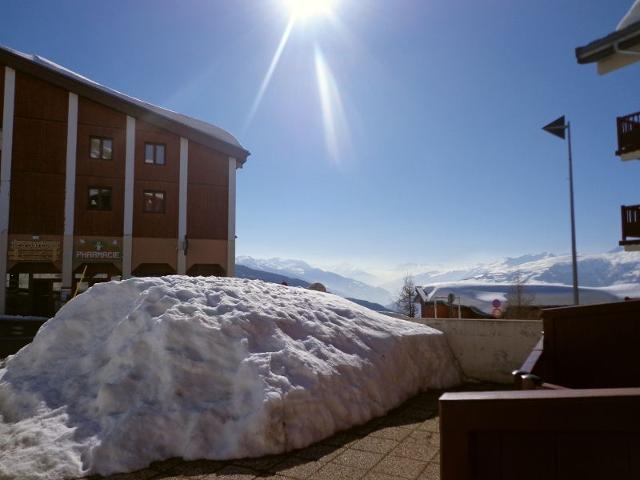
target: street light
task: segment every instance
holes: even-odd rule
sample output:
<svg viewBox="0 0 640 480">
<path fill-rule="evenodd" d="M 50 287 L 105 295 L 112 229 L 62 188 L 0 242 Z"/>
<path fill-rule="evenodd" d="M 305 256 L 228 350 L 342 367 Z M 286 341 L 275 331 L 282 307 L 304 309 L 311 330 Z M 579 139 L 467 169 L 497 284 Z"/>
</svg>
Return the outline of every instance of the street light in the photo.
<svg viewBox="0 0 640 480">
<path fill-rule="evenodd" d="M 567 132 L 568 140 L 569 183 L 570 185 L 570 207 L 571 225 L 572 247 L 573 293 L 574 299 L 574 304 L 579 306 L 578 274 L 577 265 L 576 242 L 575 224 L 574 201 L 573 178 L 572 154 L 571 133 L 570 122 L 565 123 L 565 117 L 564 115 L 543 127 L 543 130 L 565 140 L 565 131 Z"/>
</svg>

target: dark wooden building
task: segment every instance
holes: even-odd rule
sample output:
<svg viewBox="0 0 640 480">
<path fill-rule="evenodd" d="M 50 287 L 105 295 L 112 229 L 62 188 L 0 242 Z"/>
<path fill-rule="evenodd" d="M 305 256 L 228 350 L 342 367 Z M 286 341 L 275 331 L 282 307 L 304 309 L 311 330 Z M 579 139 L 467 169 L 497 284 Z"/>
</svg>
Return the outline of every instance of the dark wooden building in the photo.
<svg viewBox="0 0 640 480">
<path fill-rule="evenodd" d="M 242 167 L 249 154 L 231 134 L 215 126 L 132 98 L 93 82 L 43 58 L 0 47 L 0 313 L 49 316 L 71 296 L 95 283 L 112 279 L 171 274 L 206 275 L 233 275 L 235 260 L 235 170 Z"/>
</svg>

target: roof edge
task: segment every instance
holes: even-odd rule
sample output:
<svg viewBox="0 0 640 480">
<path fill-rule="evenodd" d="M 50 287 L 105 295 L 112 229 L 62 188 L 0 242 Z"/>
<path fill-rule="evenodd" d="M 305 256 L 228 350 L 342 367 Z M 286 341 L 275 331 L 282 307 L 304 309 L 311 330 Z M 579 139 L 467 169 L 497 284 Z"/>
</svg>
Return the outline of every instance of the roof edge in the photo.
<svg viewBox="0 0 640 480">
<path fill-rule="evenodd" d="M 99 84 L 88 78 L 83 82 L 75 78 L 70 74 L 65 74 L 58 70 L 33 60 L 27 55 L 7 47 L 0 45 L 0 62 L 20 72 L 28 74 L 126 114 L 135 117 L 171 131 L 177 134 L 191 139 L 208 147 L 236 158 L 241 168 L 251 153 L 242 147 L 225 141 L 203 131 L 156 112 L 137 103 L 124 94 L 118 95 L 115 90 Z"/>
<path fill-rule="evenodd" d="M 586 45 L 575 49 L 576 60 L 580 64 L 584 64 L 595 63 L 616 53 L 617 48 L 626 49 L 634 46 L 640 44 L 640 20 L 628 26 L 621 30 L 613 32 L 606 36 L 593 41 Z"/>
</svg>

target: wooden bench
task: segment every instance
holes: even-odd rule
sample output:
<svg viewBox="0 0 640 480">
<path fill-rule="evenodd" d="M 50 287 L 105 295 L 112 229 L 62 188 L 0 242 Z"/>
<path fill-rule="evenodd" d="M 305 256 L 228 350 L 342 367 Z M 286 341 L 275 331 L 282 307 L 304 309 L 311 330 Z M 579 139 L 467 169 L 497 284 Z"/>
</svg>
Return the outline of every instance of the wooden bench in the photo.
<svg viewBox="0 0 640 480">
<path fill-rule="evenodd" d="M 440 398 L 441 474 L 443 479 L 594 479 L 599 478 L 640 479 L 640 387 L 640 353 L 640 301 L 613 304 L 553 309 L 543 311 L 544 335 L 515 376 L 516 387 L 526 390 L 470 393 L 447 393 Z"/>
</svg>

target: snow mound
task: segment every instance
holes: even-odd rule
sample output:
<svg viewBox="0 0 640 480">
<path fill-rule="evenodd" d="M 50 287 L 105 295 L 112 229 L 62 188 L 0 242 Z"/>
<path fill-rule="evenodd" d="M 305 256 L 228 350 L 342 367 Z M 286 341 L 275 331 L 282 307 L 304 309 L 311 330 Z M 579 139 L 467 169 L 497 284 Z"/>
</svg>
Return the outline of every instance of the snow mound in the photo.
<svg viewBox="0 0 640 480">
<path fill-rule="evenodd" d="M 306 446 L 334 433 L 383 414 L 420 390 L 451 387 L 461 379 L 443 334 L 428 327 L 387 317 L 333 295 L 250 280 L 172 276 L 98 284 L 69 303 L 41 328 L 33 342 L 8 360 L 0 373 L 0 477 L 50 479 L 131 471 L 169 457 L 225 459 L 273 454 Z"/>
</svg>

